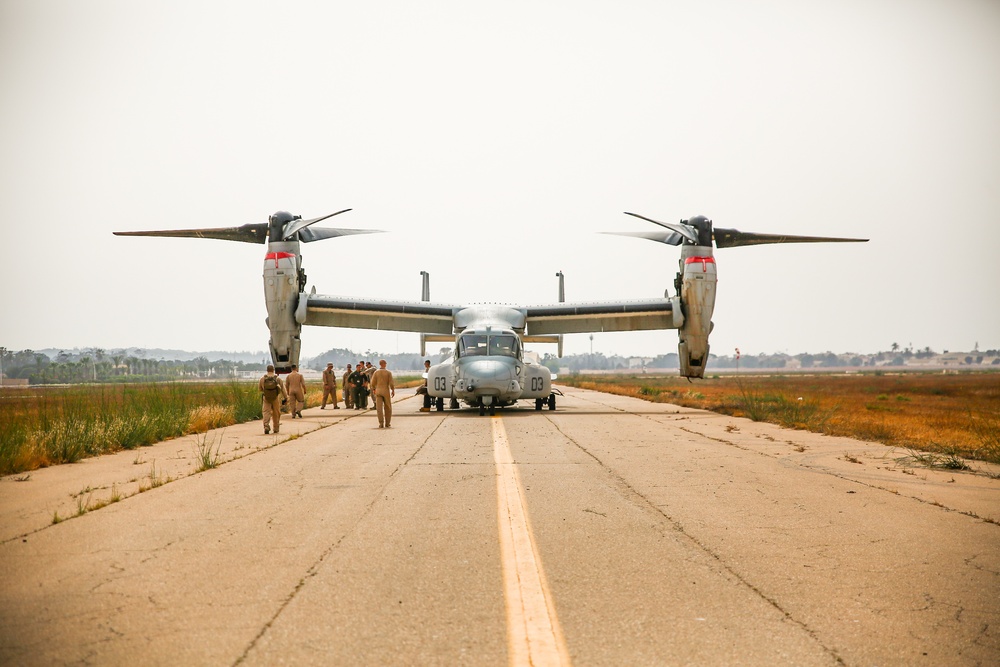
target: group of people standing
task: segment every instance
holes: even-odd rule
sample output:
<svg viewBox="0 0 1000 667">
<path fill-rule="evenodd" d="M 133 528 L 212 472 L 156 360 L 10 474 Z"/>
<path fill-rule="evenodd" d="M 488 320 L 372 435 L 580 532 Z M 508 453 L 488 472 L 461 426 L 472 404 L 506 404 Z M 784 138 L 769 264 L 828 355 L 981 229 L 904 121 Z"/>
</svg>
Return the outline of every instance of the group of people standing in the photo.
<svg viewBox="0 0 1000 667">
<path fill-rule="evenodd" d="M 380 428 L 389 428 L 391 424 L 392 408 L 391 401 L 395 393 L 393 375 L 386 367 L 387 363 L 383 358 L 377 369 L 369 362 L 359 361 L 354 371 L 349 363 L 343 375 L 343 389 L 345 408 L 367 410 L 369 394 L 373 399 Z M 294 364 L 284 383 L 275 373 L 274 365 L 267 365 L 267 373 L 259 380 L 259 388 L 261 392 L 264 433 L 269 434 L 273 425 L 274 434 L 279 432 L 282 402 L 287 402 L 293 419 L 302 417 L 305 398 L 305 380 Z M 331 361 L 322 373 L 323 393 L 321 409 L 325 409 L 329 399 L 335 409 L 339 409 L 337 394 L 336 375 Z"/>
<path fill-rule="evenodd" d="M 393 375 L 386 367 L 388 363 L 384 359 L 379 361 L 379 368 L 375 369 L 370 362 L 359 361 L 356 368 L 352 371 L 352 366 L 348 363 L 343 378 L 345 405 L 348 409 L 367 409 L 368 396 L 371 395 L 375 406 L 379 424 L 379 428 L 387 428 L 391 426 L 392 407 L 391 400 L 395 392 Z M 328 364 L 328 370 L 332 371 L 332 364 Z"/>
</svg>

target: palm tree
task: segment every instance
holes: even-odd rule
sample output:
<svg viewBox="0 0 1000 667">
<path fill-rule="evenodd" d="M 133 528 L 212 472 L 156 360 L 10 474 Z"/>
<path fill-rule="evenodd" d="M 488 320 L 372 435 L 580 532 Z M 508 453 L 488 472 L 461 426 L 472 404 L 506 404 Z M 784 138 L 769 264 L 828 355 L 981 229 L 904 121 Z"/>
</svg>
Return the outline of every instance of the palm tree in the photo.
<svg viewBox="0 0 1000 667">
<path fill-rule="evenodd" d="M 83 382 L 87 380 L 87 370 L 90 370 L 92 363 L 92 359 L 88 356 L 82 356 L 79 361 L 80 374 L 80 378 Z M 95 381 L 96 379 L 96 367 L 94 370 Z"/>
</svg>

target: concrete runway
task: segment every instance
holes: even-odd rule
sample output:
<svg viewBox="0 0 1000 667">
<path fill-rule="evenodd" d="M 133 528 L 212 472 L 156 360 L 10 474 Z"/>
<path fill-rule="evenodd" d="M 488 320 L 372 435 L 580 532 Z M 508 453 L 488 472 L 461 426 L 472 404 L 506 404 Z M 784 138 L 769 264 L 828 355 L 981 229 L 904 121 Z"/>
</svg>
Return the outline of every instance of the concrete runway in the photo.
<svg viewBox="0 0 1000 667">
<path fill-rule="evenodd" d="M 1000 654 L 1000 469 L 976 463 L 978 474 L 909 467 L 906 452 L 848 439 L 826 437 L 669 405 L 566 388 L 557 410 L 507 409 L 490 418 L 471 410 L 418 413 L 419 399 L 400 392 L 391 429 L 378 430 L 374 412 L 308 409 L 304 420 L 283 419 L 280 436 L 264 436 L 259 422 L 0 480 L 0 665 L 98 664 L 235 665 L 547 665 L 997 665 Z M 197 445 L 217 447 L 223 465 L 197 473 Z"/>
</svg>

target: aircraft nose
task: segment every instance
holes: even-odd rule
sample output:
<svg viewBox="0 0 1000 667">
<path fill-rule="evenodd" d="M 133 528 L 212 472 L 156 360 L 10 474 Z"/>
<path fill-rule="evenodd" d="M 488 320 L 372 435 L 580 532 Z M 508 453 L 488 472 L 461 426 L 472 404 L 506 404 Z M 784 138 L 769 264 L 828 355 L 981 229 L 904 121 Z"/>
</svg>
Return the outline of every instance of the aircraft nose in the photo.
<svg viewBox="0 0 1000 667">
<path fill-rule="evenodd" d="M 466 368 L 469 375 L 483 380 L 502 379 L 507 379 L 510 374 L 506 364 L 494 360 L 482 359 L 480 360 L 474 360 L 467 364 Z"/>
</svg>

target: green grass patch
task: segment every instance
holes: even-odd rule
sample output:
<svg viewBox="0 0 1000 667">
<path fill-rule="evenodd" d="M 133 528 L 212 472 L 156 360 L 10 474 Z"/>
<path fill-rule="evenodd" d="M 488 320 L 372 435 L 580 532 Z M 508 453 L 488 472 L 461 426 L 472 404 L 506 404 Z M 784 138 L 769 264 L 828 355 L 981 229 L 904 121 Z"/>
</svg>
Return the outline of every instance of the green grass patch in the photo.
<svg viewBox="0 0 1000 667">
<path fill-rule="evenodd" d="M 0 390 L 0 475 L 18 473 L 52 465 L 75 462 L 87 457 L 124 450 L 136 449 L 189 433 L 199 433 L 233 423 L 241 423 L 261 418 L 261 402 L 256 382 L 174 382 L 142 384 L 15 388 Z"/>
</svg>

